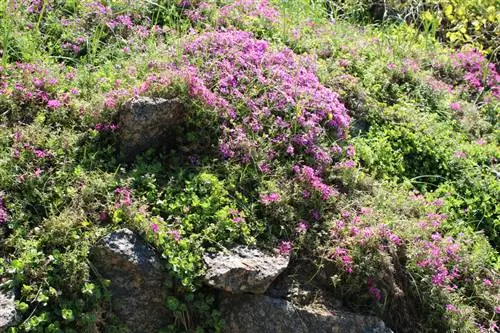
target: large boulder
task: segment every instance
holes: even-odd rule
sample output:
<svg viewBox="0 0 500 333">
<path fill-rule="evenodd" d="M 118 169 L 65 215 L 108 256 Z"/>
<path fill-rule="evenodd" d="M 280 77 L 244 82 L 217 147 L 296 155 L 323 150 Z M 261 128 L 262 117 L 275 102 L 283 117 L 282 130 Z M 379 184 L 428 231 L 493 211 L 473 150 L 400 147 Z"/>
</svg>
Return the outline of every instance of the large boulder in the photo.
<svg viewBox="0 0 500 333">
<path fill-rule="evenodd" d="M 0 332 L 2 332 L 8 328 L 15 325 L 18 321 L 19 317 L 15 307 L 15 296 L 13 290 L 4 290 L 0 289 Z"/>
<path fill-rule="evenodd" d="M 164 284 L 166 273 L 159 257 L 139 236 L 127 229 L 120 229 L 108 235 L 102 239 L 94 246 L 91 257 L 93 264 L 101 276 L 111 281 L 110 289 L 111 295 L 112 311 L 123 323 L 127 325 L 131 333 L 138 333 L 155 332 L 162 327 L 166 326 L 171 319 L 164 305 L 166 295 Z"/>
<path fill-rule="evenodd" d="M 236 294 L 239 293 L 246 293 L 261 294 L 265 292 L 269 286 L 280 273 L 287 268 L 289 261 L 289 257 L 285 256 L 269 254 L 257 249 L 254 249 L 242 246 L 239 246 L 226 253 L 222 252 L 214 254 L 205 254 L 203 258 L 205 264 L 206 272 L 203 279 L 208 286 Z"/>
<path fill-rule="evenodd" d="M 137 96 L 132 99 L 123 105 L 118 115 L 119 130 L 120 138 L 120 149 L 124 159 L 128 162 L 132 161 L 136 155 L 141 153 L 150 148 L 158 148 L 168 146 L 170 142 L 174 139 L 173 134 L 176 128 L 184 119 L 185 111 L 184 107 L 180 100 L 176 98 L 168 99 Z"/>
<path fill-rule="evenodd" d="M 380 319 L 372 316 L 366 316 L 340 311 L 332 311 L 320 304 L 316 304 L 305 307 L 299 307 L 286 300 L 262 295 L 240 294 L 241 295 L 225 294 L 222 298 L 220 305 L 221 314 L 226 323 L 224 332 L 231 333 L 287 333 L 291 332 L 298 333 L 393 333 Z"/>
</svg>

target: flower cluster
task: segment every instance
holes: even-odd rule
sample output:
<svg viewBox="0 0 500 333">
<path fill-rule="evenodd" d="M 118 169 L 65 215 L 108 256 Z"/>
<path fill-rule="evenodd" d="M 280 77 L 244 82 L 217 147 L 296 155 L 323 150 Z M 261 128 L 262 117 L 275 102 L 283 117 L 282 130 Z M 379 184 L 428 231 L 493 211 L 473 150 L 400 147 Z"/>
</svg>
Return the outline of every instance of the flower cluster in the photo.
<svg viewBox="0 0 500 333">
<path fill-rule="evenodd" d="M 278 22 L 279 14 L 277 10 L 270 5 L 268 0 L 237 0 L 229 4 L 223 6 L 219 8 L 213 1 L 204 1 L 197 4 L 190 4 L 181 3 L 181 7 L 184 9 L 184 13 L 189 20 L 193 23 L 197 23 L 207 21 L 210 17 L 215 16 L 216 20 L 218 26 L 231 27 L 237 27 L 241 28 L 245 27 L 245 21 L 255 22 L 260 21 L 265 24 L 270 24 Z"/>
<path fill-rule="evenodd" d="M 19 105 L 23 105 L 27 110 L 27 106 L 36 107 L 45 107 L 52 110 L 56 110 L 69 103 L 70 99 L 70 95 L 68 91 L 64 92 L 59 91 L 60 86 L 61 74 L 65 75 L 64 80 L 72 80 L 74 73 L 70 70 L 63 73 L 52 71 L 37 64 L 17 62 L 17 63 L 8 65 L 4 68 L 0 66 L 0 97 Z M 35 116 L 32 113 L 31 117 Z"/>
<path fill-rule="evenodd" d="M 455 55 L 453 59 L 454 66 L 462 69 L 465 73 L 463 78 L 469 88 L 478 92 L 491 89 L 492 94 L 495 98 L 500 99 L 500 76 L 496 69 L 495 64 L 489 63 L 485 57 L 473 49 L 472 51 L 462 52 Z"/>
<path fill-rule="evenodd" d="M 304 183 L 309 187 L 320 193 L 323 200 L 327 200 L 330 198 L 339 194 L 337 190 L 336 190 L 330 186 L 323 183 L 320 177 L 315 174 L 315 170 L 313 168 L 306 166 L 301 167 L 297 165 L 293 167 L 293 171 L 297 174 L 297 178 L 300 182 Z"/>
<path fill-rule="evenodd" d="M 291 50 L 273 51 L 266 41 L 255 39 L 251 33 L 240 31 L 229 31 L 225 32 L 209 32 L 198 36 L 184 47 L 189 62 L 184 71 L 191 95 L 200 99 L 207 105 L 219 110 L 221 135 L 219 149 L 222 158 L 236 161 L 243 164 L 256 163 L 261 173 L 273 174 L 273 162 L 279 160 L 296 161 L 294 171 L 305 185 L 319 192 L 324 200 L 336 195 L 336 191 L 322 179 L 322 174 L 332 166 L 332 161 L 337 157 L 337 144 L 331 145 L 337 139 L 342 139 L 346 137 L 350 119 L 343 104 L 339 102 L 337 94 L 324 86 L 319 81 L 311 58 L 296 56 Z M 351 156 L 354 152 L 351 147 L 348 151 Z"/>
<path fill-rule="evenodd" d="M 120 208 L 130 206 L 132 205 L 132 197 L 130 189 L 122 187 L 119 187 L 115 189 L 115 193 L 117 196 L 117 201 L 115 205 L 115 208 Z"/>
<path fill-rule="evenodd" d="M 219 23 L 223 25 L 229 25 L 245 18 L 258 19 L 262 19 L 273 24 L 278 21 L 279 15 L 277 11 L 270 5 L 268 0 L 237 0 L 230 4 L 222 7 L 219 11 Z"/>
<path fill-rule="evenodd" d="M 338 219 L 333 224 L 330 230 L 331 251 L 330 258 L 338 262 L 346 273 L 353 273 L 355 260 L 350 253 L 354 248 L 360 248 L 369 251 L 375 250 L 380 253 L 390 253 L 392 249 L 402 245 L 404 241 L 387 225 L 382 223 L 374 225 L 370 222 L 370 216 L 373 212 L 372 208 L 363 207 L 358 212 L 342 211 Z"/>
<path fill-rule="evenodd" d="M 420 250 L 416 265 L 421 268 L 429 270 L 432 276 L 432 283 L 437 286 L 450 288 L 452 291 L 455 287 L 452 282 L 460 276 L 460 271 L 457 265 L 459 264 L 460 258 L 459 254 L 460 246 L 453 238 L 449 237 L 444 238 L 437 232 L 431 235 L 430 240 L 420 240 L 417 245 Z"/>
</svg>

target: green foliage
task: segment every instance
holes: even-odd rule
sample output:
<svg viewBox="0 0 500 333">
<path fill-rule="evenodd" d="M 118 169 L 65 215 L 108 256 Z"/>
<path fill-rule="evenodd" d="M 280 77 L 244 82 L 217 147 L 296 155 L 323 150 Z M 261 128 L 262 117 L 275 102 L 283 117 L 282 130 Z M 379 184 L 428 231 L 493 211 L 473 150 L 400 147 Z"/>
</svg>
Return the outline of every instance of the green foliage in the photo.
<svg viewBox="0 0 500 333">
<path fill-rule="evenodd" d="M 446 41 L 453 46 L 470 45 L 485 51 L 493 61 L 498 60 L 498 28 L 500 20 L 496 2 L 493 0 L 469 1 L 449 0 L 420 0 L 404 1 L 396 0 L 382 1 L 372 0 L 356 1 L 350 0 L 344 1 L 324 0 L 330 16 L 337 18 L 348 18 L 359 22 L 368 21 L 404 21 L 415 25 L 430 38 L 439 38 Z"/>
</svg>

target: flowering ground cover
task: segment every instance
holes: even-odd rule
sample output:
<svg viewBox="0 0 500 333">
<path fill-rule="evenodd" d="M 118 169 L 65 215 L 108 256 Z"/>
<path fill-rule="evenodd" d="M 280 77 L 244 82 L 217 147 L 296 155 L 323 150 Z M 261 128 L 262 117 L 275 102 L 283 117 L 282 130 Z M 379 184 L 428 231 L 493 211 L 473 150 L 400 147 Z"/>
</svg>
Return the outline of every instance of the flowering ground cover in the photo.
<svg viewBox="0 0 500 333">
<path fill-rule="evenodd" d="M 357 25 L 331 16 L 329 2 L 245 0 L 227 1 L 102 1 L 17 0 L 0 2 L 0 285 L 18 290 L 16 306 L 23 319 L 7 332 L 124 332 L 109 306 L 108 281 L 99 280 L 88 260 L 90 247 L 103 235 L 125 226 L 141 234 L 166 260 L 170 277 L 166 304 L 176 319 L 164 332 L 220 332 L 223 326 L 212 297 L 201 288 L 202 254 L 240 244 L 254 245 L 315 264 L 320 272 L 309 277 L 327 276 L 328 288 L 348 309 L 380 316 L 396 332 L 497 332 L 500 315 L 500 288 L 498 247 L 500 243 L 498 117 L 500 95 L 498 65 L 490 55 L 469 47 L 450 49 L 430 35 L 402 22 L 377 25 Z M 172 150 L 150 149 L 127 165 L 120 159 L 117 116 L 123 103 L 136 95 L 179 98 L 186 106 L 186 120 L 179 128 Z"/>
</svg>

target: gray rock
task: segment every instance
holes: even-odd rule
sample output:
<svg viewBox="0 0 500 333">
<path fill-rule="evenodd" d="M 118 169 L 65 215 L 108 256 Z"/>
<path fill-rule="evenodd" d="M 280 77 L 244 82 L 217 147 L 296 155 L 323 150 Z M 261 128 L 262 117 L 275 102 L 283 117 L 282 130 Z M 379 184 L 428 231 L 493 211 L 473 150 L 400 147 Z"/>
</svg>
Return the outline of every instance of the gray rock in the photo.
<svg viewBox="0 0 500 333">
<path fill-rule="evenodd" d="M 2 332 L 8 328 L 15 325 L 18 321 L 19 317 L 17 312 L 15 308 L 15 296 L 12 290 L 0 290 L 0 332 Z"/>
<path fill-rule="evenodd" d="M 273 281 L 288 265 L 290 257 L 271 255 L 260 250 L 239 246 L 227 253 L 207 254 L 203 257 L 206 269 L 206 272 L 203 278 L 204 282 L 209 286 L 236 294 L 239 293 L 247 293 L 260 294 L 264 293 Z"/>
<path fill-rule="evenodd" d="M 120 149 L 125 160 L 129 162 L 133 160 L 137 154 L 139 154 L 150 148 L 158 148 L 164 146 L 168 146 L 168 142 L 172 141 L 175 128 L 182 122 L 185 114 L 184 106 L 179 99 L 167 99 L 146 97 L 138 96 L 124 104 L 119 113 Z"/>
<path fill-rule="evenodd" d="M 263 295 L 255 295 L 245 294 L 239 295 L 225 294 L 220 305 L 221 314 L 226 324 L 223 332 L 232 333 L 287 333 L 291 332 L 298 333 L 393 333 L 381 320 L 372 316 L 366 316 L 340 311 L 331 311 L 322 305 L 311 305 L 307 307 L 296 307 L 292 303 L 282 299 L 274 298 Z"/>
<path fill-rule="evenodd" d="M 166 274 L 160 259 L 157 255 L 138 235 L 127 229 L 120 229 L 108 235 L 102 239 L 94 246 L 91 257 L 92 263 L 102 277 L 111 280 L 110 290 L 111 294 L 112 311 L 123 323 L 127 325 L 131 333 L 141 333 L 156 332 L 160 328 L 166 326 L 171 319 L 168 312 L 164 306 L 166 295 L 164 284 Z"/>
</svg>

